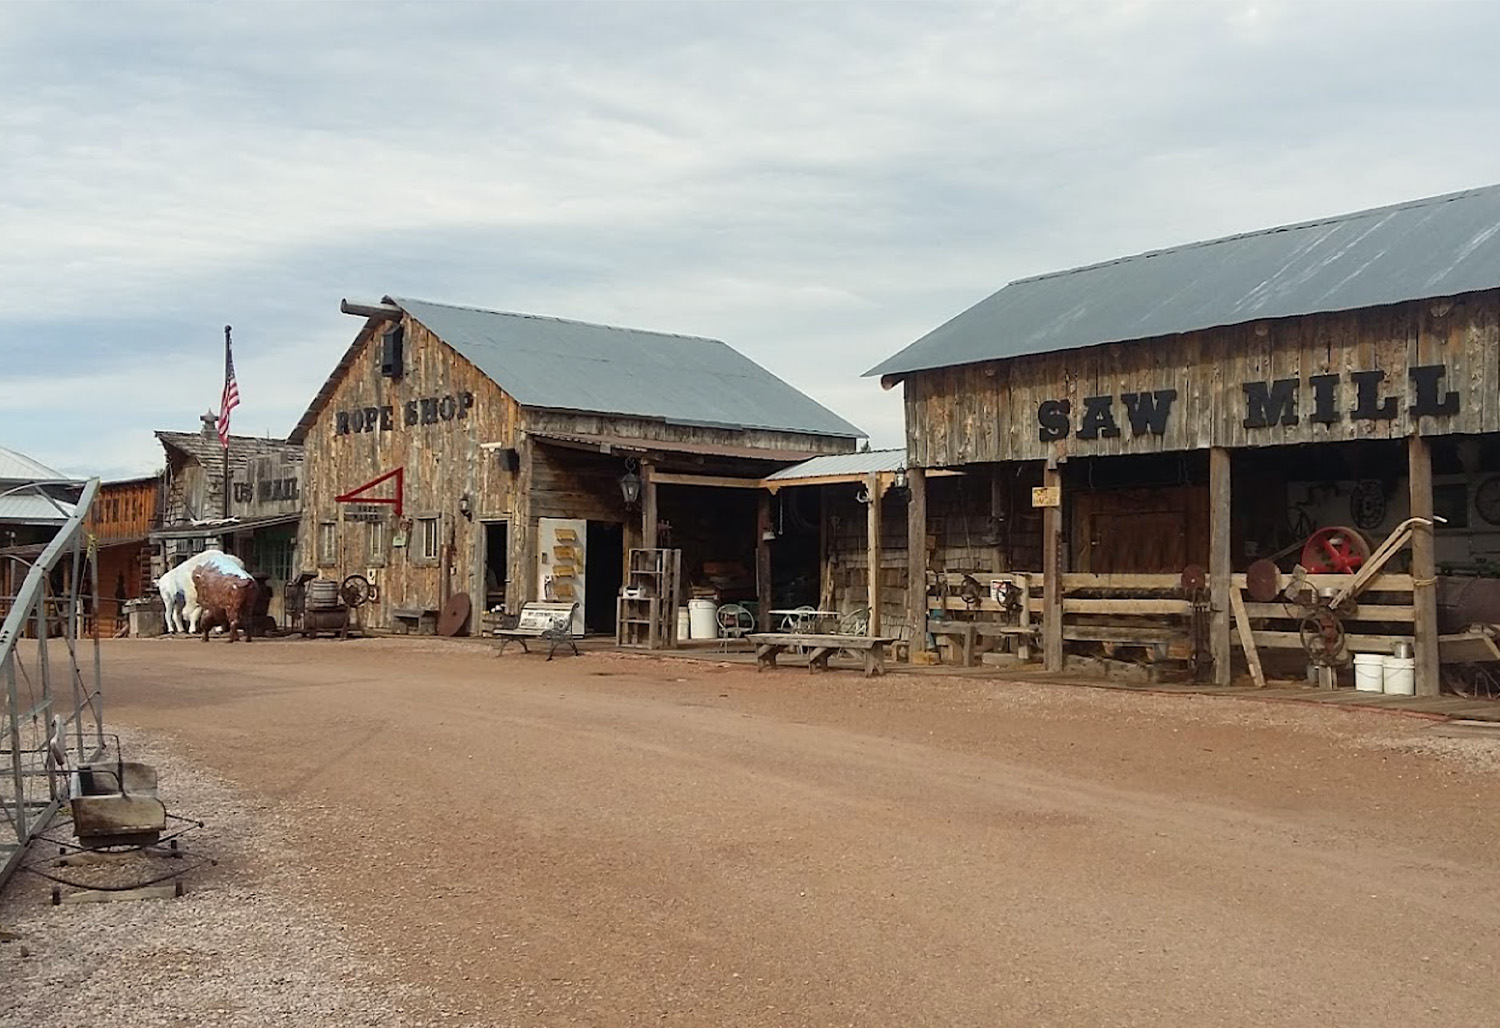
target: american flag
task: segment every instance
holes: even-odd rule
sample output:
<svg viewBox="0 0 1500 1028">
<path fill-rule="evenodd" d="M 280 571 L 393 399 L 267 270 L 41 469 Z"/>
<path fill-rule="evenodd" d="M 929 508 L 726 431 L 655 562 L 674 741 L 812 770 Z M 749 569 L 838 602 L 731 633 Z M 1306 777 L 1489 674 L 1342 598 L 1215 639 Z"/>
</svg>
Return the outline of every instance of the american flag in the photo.
<svg viewBox="0 0 1500 1028">
<path fill-rule="evenodd" d="M 234 371 L 231 346 L 231 326 L 225 326 L 225 378 L 218 421 L 218 433 L 222 448 L 228 449 L 230 442 L 230 413 L 240 402 L 239 391 Z"/>
</svg>

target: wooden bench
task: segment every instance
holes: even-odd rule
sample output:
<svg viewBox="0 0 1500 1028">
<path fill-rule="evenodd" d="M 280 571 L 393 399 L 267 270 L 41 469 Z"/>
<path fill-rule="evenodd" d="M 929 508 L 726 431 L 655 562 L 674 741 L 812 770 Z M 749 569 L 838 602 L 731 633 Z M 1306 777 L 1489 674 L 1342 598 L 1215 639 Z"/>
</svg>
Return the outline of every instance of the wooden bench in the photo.
<svg viewBox="0 0 1500 1028">
<path fill-rule="evenodd" d="M 394 608 L 391 612 L 393 628 L 401 634 L 435 634 L 437 620 L 441 611 L 435 608 Z"/>
<path fill-rule="evenodd" d="M 746 636 L 756 647 L 757 671 L 776 666 L 777 656 L 791 647 L 808 650 L 808 667 L 810 672 L 828 671 L 828 658 L 841 650 L 862 651 L 864 658 L 864 672 L 867 678 L 880 675 L 885 671 L 884 662 L 886 647 L 897 641 L 895 637 L 785 632 L 773 633 L 752 633 Z"/>
<path fill-rule="evenodd" d="M 526 642 L 530 639 L 540 639 L 550 643 L 547 660 L 552 660 L 559 644 L 564 643 L 570 646 L 574 655 L 579 655 L 571 624 L 578 606 L 576 602 L 538 601 L 524 604 L 514 625 L 492 630 L 499 641 L 497 656 L 502 654 L 510 641 L 520 641 L 524 652 L 530 652 Z"/>
<path fill-rule="evenodd" d="M 936 637 L 954 638 L 958 643 L 960 650 L 960 666 L 968 667 L 973 666 L 977 638 L 1017 637 L 1018 642 L 1018 653 L 1022 659 L 1027 659 L 1039 625 L 1025 626 L 1007 625 L 990 622 L 962 621 L 928 619 L 927 632 Z"/>
</svg>

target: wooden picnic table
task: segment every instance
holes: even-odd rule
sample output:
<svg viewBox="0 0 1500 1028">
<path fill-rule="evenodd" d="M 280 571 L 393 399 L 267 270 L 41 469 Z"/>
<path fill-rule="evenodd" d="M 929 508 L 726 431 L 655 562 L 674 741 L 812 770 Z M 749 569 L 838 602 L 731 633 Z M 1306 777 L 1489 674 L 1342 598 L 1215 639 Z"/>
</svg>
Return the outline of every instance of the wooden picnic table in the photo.
<svg viewBox="0 0 1500 1028">
<path fill-rule="evenodd" d="M 884 659 L 886 647 L 897 641 L 895 637 L 839 634 L 835 633 L 771 632 L 767 633 L 751 633 L 747 637 L 756 647 L 757 671 L 776 666 L 777 656 L 789 648 L 796 647 L 808 650 L 808 669 L 813 673 L 828 671 L 828 658 L 841 650 L 862 652 L 864 657 L 864 672 L 866 677 L 878 676 L 885 673 Z"/>
</svg>

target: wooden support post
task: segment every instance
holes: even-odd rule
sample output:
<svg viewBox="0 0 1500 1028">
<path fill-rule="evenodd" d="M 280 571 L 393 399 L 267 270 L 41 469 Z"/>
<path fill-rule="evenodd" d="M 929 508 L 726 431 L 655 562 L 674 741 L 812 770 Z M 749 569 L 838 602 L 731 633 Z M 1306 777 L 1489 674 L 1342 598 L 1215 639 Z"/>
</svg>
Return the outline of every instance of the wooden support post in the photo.
<svg viewBox="0 0 1500 1028">
<path fill-rule="evenodd" d="M 1413 579 L 1414 645 L 1416 694 L 1420 696 L 1438 696 L 1441 691 L 1435 556 L 1433 531 L 1425 526 L 1413 526 L 1411 572 Z M 1433 517 L 1432 469 L 1430 445 L 1425 437 L 1412 435 L 1408 443 L 1411 517 Z"/>
<path fill-rule="evenodd" d="M 880 580 L 881 576 L 881 523 L 882 489 L 881 477 L 876 472 L 867 475 L 866 488 L 869 496 L 867 524 L 868 528 L 867 551 L 869 564 L 868 575 L 869 608 L 868 635 L 873 637 L 881 634 Z"/>
<path fill-rule="evenodd" d="M 770 610 L 773 604 L 770 538 L 772 534 L 771 497 L 769 492 L 762 491 L 758 496 L 756 524 L 756 551 L 757 615 L 759 632 L 770 632 L 771 619 Z"/>
<path fill-rule="evenodd" d="M 1230 594 L 1232 565 L 1231 556 L 1231 463 L 1229 450 L 1215 446 L 1209 452 L 1209 581 L 1211 613 L 1210 632 L 1210 646 L 1214 669 L 1214 685 L 1229 686 L 1232 677 L 1231 656 L 1231 601 Z"/>
<path fill-rule="evenodd" d="M 643 548 L 655 550 L 658 545 L 658 531 L 659 515 L 658 510 L 657 483 L 654 478 L 652 465 L 644 462 L 641 466 L 642 516 L 642 534 Z"/>
<path fill-rule="evenodd" d="M 1006 514 L 1006 481 L 1003 473 L 1010 465 L 995 465 L 991 472 L 990 526 L 1008 525 Z M 995 543 L 991 549 L 991 573 L 996 574 L 1010 570 L 1007 565 L 1006 554 L 999 531 L 995 530 Z"/>
<path fill-rule="evenodd" d="M 1043 541 L 1044 557 L 1043 580 L 1044 595 L 1043 646 L 1044 668 L 1049 671 L 1060 671 L 1063 667 L 1063 590 L 1062 577 L 1065 552 L 1062 539 L 1063 511 L 1061 504 L 1062 477 L 1059 469 L 1054 466 L 1044 469 L 1043 486 L 1058 490 L 1059 500 L 1058 505 L 1045 507 L 1043 513 Z"/>
<path fill-rule="evenodd" d="M 906 616 L 912 627 L 907 651 L 926 651 L 927 590 L 926 586 L 927 566 L 926 542 L 927 526 L 926 477 L 924 468 L 907 468 L 908 503 L 907 514 L 908 529 L 907 610 Z"/>
</svg>

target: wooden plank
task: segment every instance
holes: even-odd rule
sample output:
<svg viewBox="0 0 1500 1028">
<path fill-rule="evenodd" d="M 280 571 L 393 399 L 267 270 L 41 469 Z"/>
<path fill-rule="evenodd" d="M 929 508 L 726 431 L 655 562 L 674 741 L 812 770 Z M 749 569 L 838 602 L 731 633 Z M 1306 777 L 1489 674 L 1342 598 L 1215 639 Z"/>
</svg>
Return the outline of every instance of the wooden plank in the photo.
<svg viewBox="0 0 1500 1028">
<path fill-rule="evenodd" d="M 755 545 L 758 616 L 758 626 L 762 632 L 767 631 L 771 625 L 772 587 L 770 539 L 772 534 L 771 495 L 764 492 L 758 495 Z"/>
<path fill-rule="evenodd" d="M 1439 647 L 1442 663 L 1456 663 L 1500 661 L 1500 648 L 1488 635 L 1481 633 L 1461 633 L 1441 636 L 1439 640 Z"/>
<path fill-rule="evenodd" d="M 1414 654 L 1416 661 L 1416 695 L 1434 697 L 1441 693 L 1435 551 L 1432 529 L 1416 525 L 1411 542 L 1411 570 L 1413 579 L 1414 635 Z M 1433 511 L 1432 469 L 1430 445 L 1425 437 L 1413 434 L 1408 441 L 1410 504 L 1411 517 L 1431 518 Z"/>
<path fill-rule="evenodd" d="M 1407 592 L 1413 589 L 1413 578 L 1410 574 L 1387 573 L 1378 576 L 1367 585 L 1363 595 L 1385 592 Z M 1335 588 L 1348 584 L 1351 576 L 1340 574 L 1311 574 L 1304 577 L 1308 583 L 1320 589 L 1327 587 Z M 1233 585 L 1242 589 L 1247 588 L 1247 576 L 1241 572 L 1230 576 Z M 1292 576 L 1283 572 L 1279 577 L 1279 588 L 1284 589 L 1292 582 Z"/>
<path fill-rule="evenodd" d="M 907 470 L 908 497 L 907 514 L 907 577 L 908 593 L 906 602 L 907 618 L 912 627 L 921 625 L 927 616 L 927 501 L 925 468 L 914 467 Z M 924 651 L 928 649 L 926 632 L 914 631 L 909 649 Z"/>
<path fill-rule="evenodd" d="M 642 463 L 640 470 L 642 497 L 642 531 L 643 549 L 656 550 L 658 543 L 658 528 L 659 522 L 657 488 L 654 467 L 648 463 Z"/>
<path fill-rule="evenodd" d="M 1143 645 L 1164 644 L 1188 642 L 1188 631 L 1161 627 L 1134 626 L 1077 625 L 1071 624 L 1064 627 L 1063 636 L 1067 641 L 1085 641 L 1108 642 Z"/>
<path fill-rule="evenodd" d="M 1082 589 L 1151 590 L 1178 590 L 1181 584 L 1181 574 L 1090 573 L 1073 572 L 1062 575 L 1062 584 L 1065 590 L 1074 591 Z"/>
<path fill-rule="evenodd" d="M 1064 614 L 1099 614 L 1125 616 L 1130 615 L 1160 615 L 1187 616 L 1192 614 L 1192 603 L 1186 600 L 1174 599 L 1147 599 L 1125 598 L 1085 599 L 1065 598 L 1062 605 Z"/>
<path fill-rule="evenodd" d="M 1397 641 L 1411 643 L 1411 637 L 1396 635 L 1380 635 L 1357 633 L 1347 633 L 1345 637 L 1347 647 L 1353 651 L 1377 653 L 1389 653 L 1393 644 Z M 1300 633 L 1289 631 L 1254 631 L 1253 640 L 1258 647 L 1265 649 L 1302 649 Z M 1239 645 L 1237 638 L 1233 644 Z"/>
<path fill-rule="evenodd" d="M 867 634 L 873 637 L 880 635 L 881 607 L 880 596 L 881 523 L 883 487 L 879 473 L 870 473 L 866 479 L 866 488 L 868 495 L 867 514 L 868 593 L 870 598 Z"/>
<path fill-rule="evenodd" d="M 1232 681 L 1230 632 L 1231 554 L 1231 453 L 1223 447 L 1213 447 L 1209 454 L 1210 511 L 1209 582 L 1211 609 L 1210 644 L 1214 665 L 1214 684 L 1226 687 Z"/>
<path fill-rule="evenodd" d="M 1259 689 L 1266 687 L 1266 681 L 1249 622 L 1249 618 L 1241 590 L 1236 587 L 1229 591 L 1230 603 L 1241 646 L 1245 654 L 1252 678 Z"/>
<path fill-rule="evenodd" d="M 1370 604 L 1360 603 L 1357 607 L 1357 617 L 1342 619 L 1346 622 L 1412 622 L 1414 615 L 1412 606 L 1385 604 Z M 1306 616 L 1305 612 L 1292 603 L 1242 603 L 1250 618 L 1284 619 L 1288 618 L 1299 619 Z"/>
<path fill-rule="evenodd" d="M 722 476 L 673 473 L 656 471 L 652 477 L 659 484 L 722 488 L 757 489 L 763 488 L 762 480 Z"/>
<path fill-rule="evenodd" d="M 1049 671 L 1059 671 L 1063 669 L 1064 649 L 1062 598 L 1064 591 L 1061 582 L 1064 558 L 1062 543 L 1063 521 L 1062 514 L 1063 508 L 1060 502 L 1058 506 L 1044 508 L 1043 515 L 1044 569 L 1043 626 L 1044 668 Z M 1056 489 L 1062 495 L 1062 477 L 1055 465 L 1044 469 L 1043 486 Z"/>
</svg>

